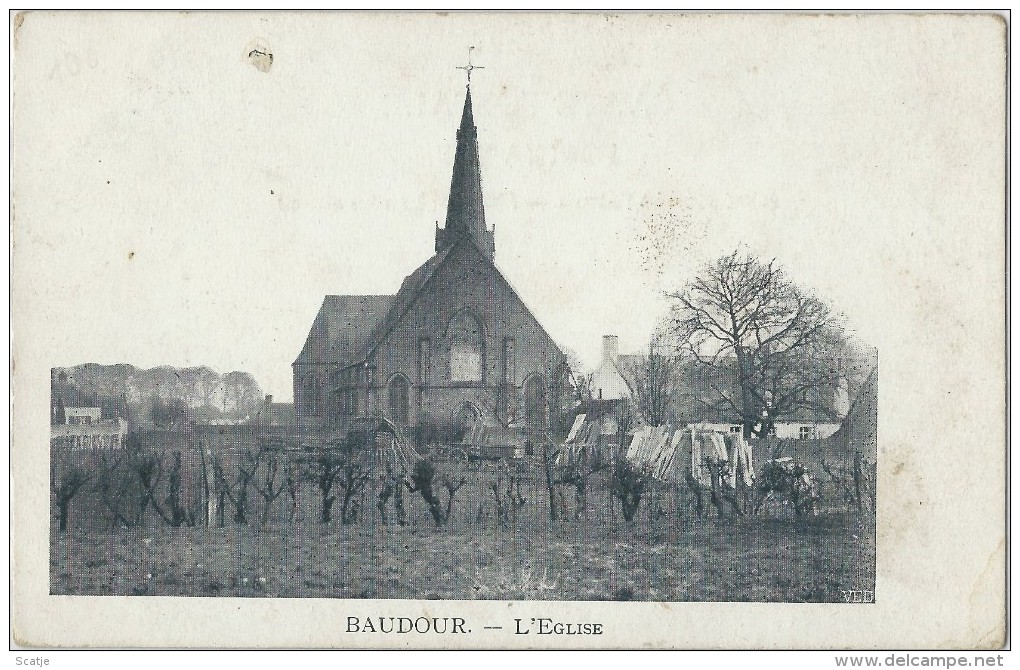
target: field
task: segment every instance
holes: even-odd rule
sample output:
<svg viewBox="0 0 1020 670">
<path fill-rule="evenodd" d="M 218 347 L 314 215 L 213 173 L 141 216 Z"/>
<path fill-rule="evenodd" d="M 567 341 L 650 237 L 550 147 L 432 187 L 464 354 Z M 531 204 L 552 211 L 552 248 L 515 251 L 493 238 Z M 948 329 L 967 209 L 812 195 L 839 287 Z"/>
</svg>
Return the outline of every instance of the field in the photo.
<svg viewBox="0 0 1020 670">
<path fill-rule="evenodd" d="M 271 518 L 265 523 L 170 527 L 150 518 L 144 525 L 113 529 L 89 523 L 69 523 L 67 532 L 51 527 L 50 577 L 53 594 L 444 599 L 842 602 L 841 589 L 875 589 L 875 543 L 873 518 L 843 509 L 824 490 L 822 514 L 797 517 L 781 506 L 772 506 L 759 516 L 694 519 L 685 492 L 658 490 L 647 493 L 635 520 L 623 522 L 609 497 L 605 472 L 591 478 L 587 520 L 550 521 L 548 494 L 544 482 L 532 476 L 524 483 L 523 502 L 516 520 L 498 521 L 490 487 L 494 471 L 478 465 L 456 498 L 449 525 L 436 529 L 420 496 L 407 494 L 408 523 L 384 525 L 371 493 L 366 491 L 359 520 L 349 525 L 319 523 L 313 498 L 307 495 L 294 522 Z"/>
</svg>

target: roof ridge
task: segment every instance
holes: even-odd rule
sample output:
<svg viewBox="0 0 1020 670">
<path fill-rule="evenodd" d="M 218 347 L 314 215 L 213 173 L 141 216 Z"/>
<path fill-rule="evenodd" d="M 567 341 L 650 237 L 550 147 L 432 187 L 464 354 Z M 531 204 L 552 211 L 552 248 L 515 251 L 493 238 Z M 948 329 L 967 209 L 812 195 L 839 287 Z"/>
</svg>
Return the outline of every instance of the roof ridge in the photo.
<svg viewBox="0 0 1020 670">
<path fill-rule="evenodd" d="M 401 288 L 393 296 L 394 300 L 383 317 L 373 329 L 364 343 L 347 363 L 346 367 L 360 362 L 368 358 L 385 338 L 400 321 L 410 308 L 414 305 L 426 286 L 434 276 L 436 271 L 449 258 L 451 251 L 464 240 L 458 240 L 445 249 L 433 255 L 407 275 L 402 282 Z M 425 267 L 431 265 L 415 287 L 407 287 L 410 294 L 409 299 L 402 306 L 399 297 L 404 288 L 404 284 Z"/>
</svg>

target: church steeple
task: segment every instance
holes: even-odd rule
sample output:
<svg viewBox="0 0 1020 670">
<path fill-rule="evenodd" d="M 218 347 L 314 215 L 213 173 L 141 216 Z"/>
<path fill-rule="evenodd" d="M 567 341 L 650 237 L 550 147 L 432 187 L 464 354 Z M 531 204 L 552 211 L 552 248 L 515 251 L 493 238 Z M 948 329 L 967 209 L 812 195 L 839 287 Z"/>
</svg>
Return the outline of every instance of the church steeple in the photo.
<svg viewBox="0 0 1020 670">
<path fill-rule="evenodd" d="M 468 85 L 459 128 L 456 135 L 457 140 L 445 228 L 436 230 L 436 252 L 440 251 L 461 238 L 467 237 L 492 261 L 494 257 L 494 233 L 488 230 L 485 223 L 477 135 L 477 129 L 474 124 L 470 85 Z"/>
</svg>

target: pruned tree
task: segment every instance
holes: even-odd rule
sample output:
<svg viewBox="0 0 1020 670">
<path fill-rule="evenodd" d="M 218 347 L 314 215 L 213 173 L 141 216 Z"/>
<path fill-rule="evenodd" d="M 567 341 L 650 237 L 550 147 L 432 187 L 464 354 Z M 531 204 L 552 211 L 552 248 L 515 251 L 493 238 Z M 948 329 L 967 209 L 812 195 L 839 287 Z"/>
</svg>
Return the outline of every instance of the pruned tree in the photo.
<svg viewBox="0 0 1020 670">
<path fill-rule="evenodd" d="M 500 459 L 496 469 L 496 479 L 490 482 L 489 487 L 494 496 L 497 521 L 502 525 L 516 528 L 520 509 L 528 503 L 523 491 L 523 473 L 517 471 L 510 466 L 505 459 Z"/>
<path fill-rule="evenodd" d="M 288 506 L 288 522 L 293 522 L 296 516 L 298 505 L 298 476 L 295 472 L 295 466 L 289 460 L 285 467 L 284 482 L 284 486 L 288 496 L 289 505 Z"/>
<path fill-rule="evenodd" d="M 343 493 L 341 501 L 341 525 L 350 525 L 356 522 L 361 508 L 361 495 L 371 477 L 372 469 L 366 459 L 354 454 L 347 454 L 341 463 L 339 476 L 337 482 L 341 488 Z"/>
<path fill-rule="evenodd" d="M 320 508 L 320 521 L 324 524 L 330 523 L 332 519 L 332 508 L 336 498 L 333 492 L 333 487 L 342 468 L 342 463 L 337 453 L 326 451 L 316 456 L 313 475 L 319 490 L 321 503 Z"/>
<path fill-rule="evenodd" d="M 52 478 L 51 485 L 57 508 L 57 515 L 60 530 L 66 530 L 68 522 L 71 502 L 91 478 L 91 475 L 79 466 L 71 466 L 58 475 Z"/>
<path fill-rule="evenodd" d="M 97 473 L 95 488 L 99 495 L 101 501 L 110 513 L 111 528 L 116 528 L 118 524 L 125 527 L 132 526 L 132 521 L 128 518 L 127 503 L 134 489 L 134 483 L 128 468 L 124 463 L 127 457 L 124 450 L 112 453 L 100 453 L 100 461 Z"/>
<path fill-rule="evenodd" d="M 708 394 L 698 399 L 712 409 L 733 412 L 741 417 L 745 435 L 768 435 L 778 419 L 804 409 L 834 414 L 833 397 L 839 385 L 841 371 L 839 361 L 846 345 L 841 324 L 828 306 L 809 292 L 793 284 L 776 260 L 765 262 L 738 250 L 707 265 L 696 278 L 680 291 L 668 295 L 675 301 L 671 329 L 679 344 L 707 377 Z"/>
<path fill-rule="evenodd" d="M 153 453 L 136 453 L 131 462 L 133 472 L 139 483 L 138 491 L 139 501 L 136 517 L 136 524 L 144 523 L 144 516 L 150 505 L 164 522 L 171 525 L 171 519 L 160 505 L 157 498 L 163 474 L 163 464 L 161 455 Z"/>
<path fill-rule="evenodd" d="M 612 466 L 612 461 L 597 449 L 588 445 L 583 445 L 578 448 L 567 451 L 561 454 L 557 460 L 556 475 L 554 483 L 573 487 L 575 500 L 574 516 L 575 520 L 587 517 L 587 493 L 589 489 L 589 480 L 593 475 L 608 469 Z"/>
<path fill-rule="evenodd" d="M 175 451 L 173 455 L 173 461 L 168 474 L 167 496 L 165 500 L 167 508 L 167 517 L 164 517 L 172 527 L 178 527 L 185 525 L 192 526 L 196 525 L 197 512 L 192 506 L 185 504 L 181 494 L 182 472 L 182 456 L 180 451 Z"/>
<path fill-rule="evenodd" d="M 263 453 L 263 449 L 253 449 L 248 447 L 241 452 L 236 475 L 233 482 L 228 479 L 219 456 L 213 456 L 213 464 L 215 488 L 220 499 L 220 526 L 222 522 L 223 496 L 229 499 L 234 509 L 233 520 L 237 523 L 248 524 L 249 498 L 249 488 L 255 479 Z"/>
<path fill-rule="evenodd" d="M 468 480 L 464 477 L 457 478 L 449 473 L 438 473 L 434 464 L 426 458 L 415 462 L 414 467 L 410 475 L 411 481 L 409 488 L 411 492 L 418 492 L 426 502 L 437 528 L 444 526 L 448 523 L 452 512 L 454 498 L 457 492 Z M 445 511 L 441 500 L 435 490 L 437 486 L 445 488 L 448 494 Z"/>
<path fill-rule="evenodd" d="M 563 509 L 564 505 L 557 487 L 557 480 L 554 471 L 555 462 L 559 454 L 559 450 L 551 450 L 549 440 L 542 440 L 541 451 L 544 472 L 550 503 L 550 519 L 557 522 L 563 514 Z"/>
<path fill-rule="evenodd" d="M 619 458 L 615 462 L 610 483 L 610 492 L 613 497 L 620 501 L 623 518 L 628 522 L 633 520 L 640 506 L 641 501 L 652 478 L 641 467 L 624 458 Z"/>
<path fill-rule="evenodd" d="M 358 440 L 343 439 L 335 442 L 315 458 L 314 476 L 319 489 L 321 500 L 320 521 L 325 524 L 332 522 L 332 511 L 337 498 L 335 487 L 340 489 L 340 520 L 343 525 L 351 525 L 357 520 L 360 510 L 360 497 L 372 475 L 373 465 L 365 444 Z"/>
<path fill-rule="evenodd" d="M 278 483 L 277 476 L 279 472 L 279 459 L 275 454 L 270 456 L 265 468 L 264 479 L 261 485 L 256 481 L 256 489 L 263 500 L 263 511 L 261 519 L 261 525 L 266 526 L 274 503 L 284 490 L 286 483 L 285 478 L 281 478 Z"/>
<path fill-rule="evenodd" d="M 392 497 L 397 523 L 402 526 L 406 524 L 406 509 L 404 503 L 404 489 L 409 488 L 409 484 L 404 476 L 403 472 L 399 471 L 388 464 L 385 473 L 381 478 L 381 486 L 378 494 L 377 507 L 384 525 L 388 523 L 386 510 Z"/>
</svg>

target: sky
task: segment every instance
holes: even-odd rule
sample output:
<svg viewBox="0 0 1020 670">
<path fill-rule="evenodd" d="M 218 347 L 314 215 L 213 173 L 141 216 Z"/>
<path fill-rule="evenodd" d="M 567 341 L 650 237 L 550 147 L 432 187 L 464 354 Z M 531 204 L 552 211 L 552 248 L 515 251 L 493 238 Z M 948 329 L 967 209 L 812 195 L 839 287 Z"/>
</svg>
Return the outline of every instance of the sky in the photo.
<svg viewBox="0 0 1020 670">
<path fill-rule="evenodd" d="M 1002 273 L 1002 83 L 977 76 L 1001 66 L 1000 23 L 989 17 L 630 15 L 325 14 L 245 13 L 29 14 L 16 34 L 14 74 L 14 355 L 58 367 L 88 362 L 209 367 L 250 372 L 277 400 L 290 400 L 292 364 L 325 294 L 389 294 L 433 252 L 435 222 L 444 220 L 463 91 L 467 48 L 474 45 L 472 88 L 488 224 L 495 227 L 496 263 L 557 342 L 595 365 L 603 333 L 619 335 L 621 352 L 641 351 L 669 304 L 663 293 L 679 288 L 706 262 L 738 247 L 781 263 L 792 277 L 842 312 L 861 338 L 906 366 L 926 364 L 938 335 L 960 333 L 958 354 L 979 366 L 996 343 L 961 333 L 995 315 Z M 264 73 L 246 58 L 255 46 L 273 51 L 273 65 Z M 919 346 L 901 348 L 907 332 Z"/>
</svg>

